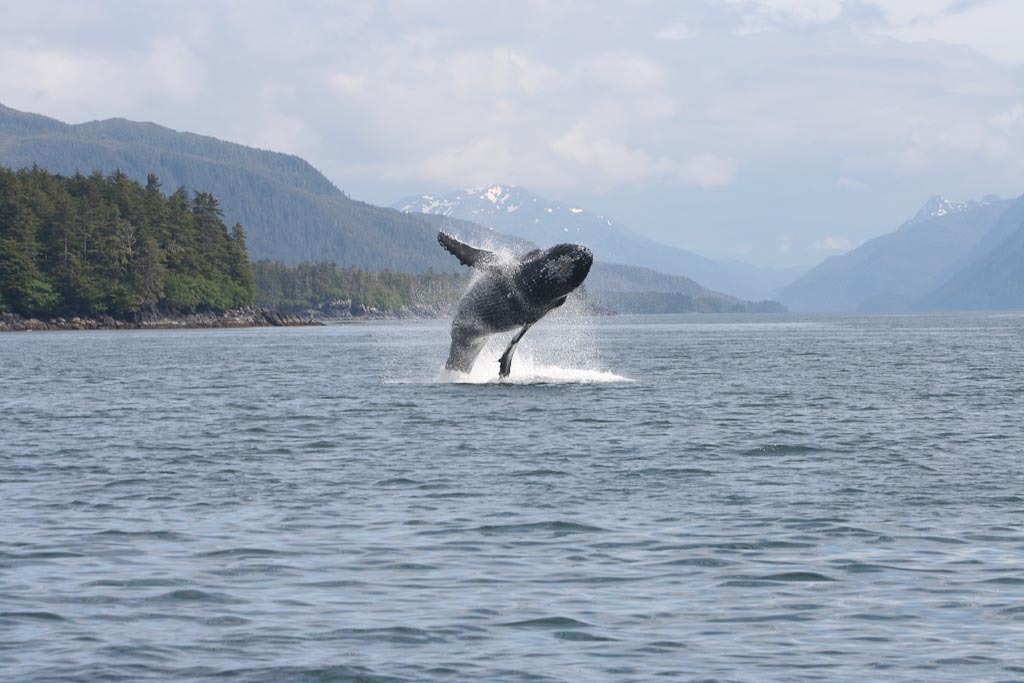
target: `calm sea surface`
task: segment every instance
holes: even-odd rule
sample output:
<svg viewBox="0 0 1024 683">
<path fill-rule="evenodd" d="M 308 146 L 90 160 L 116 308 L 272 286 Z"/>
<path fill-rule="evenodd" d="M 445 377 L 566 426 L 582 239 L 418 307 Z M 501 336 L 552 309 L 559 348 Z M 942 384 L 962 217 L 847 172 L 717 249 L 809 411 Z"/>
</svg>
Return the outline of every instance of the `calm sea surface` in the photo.
<svg viewBox="0 0 1024 683">
<path fill-rule="evenodd" d="M 447 347 L 446 323 L 383 323 L 283 329 L 25 333 L 0 335 L 0 679 L 7 681 L 812 681 L 1024 681 L 1024 316 L 981 315 L 930 317 L 631 317 L 546 320 L 525 336 L 509 383 L 496 383 L 498 348 L 492 348 L 466 384 L 440 373 Z"/>
</svg>

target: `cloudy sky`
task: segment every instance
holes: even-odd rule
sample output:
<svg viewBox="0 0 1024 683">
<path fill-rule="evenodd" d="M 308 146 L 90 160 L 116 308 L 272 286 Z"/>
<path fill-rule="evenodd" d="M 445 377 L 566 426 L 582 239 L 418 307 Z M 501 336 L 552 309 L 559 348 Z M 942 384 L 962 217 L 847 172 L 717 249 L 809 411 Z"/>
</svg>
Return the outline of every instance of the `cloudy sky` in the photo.
<svg viewBox="0 0 1024 683">
<path fill-rule="evenodd" d="M 406 195 L 499 182 L 520 184 L 541 195 L 605 213 L 646 235 L 702 253 L 773 265 L 811 264 L 896 227 L 934 193 L 961 200 L 993 193 L 1008 197 L 1024 193 L 1024 3 L 1017 0 L 763 0 L 458 2 L 188 2 L 56 2 L 38 0 L 0 4 L 0 104 L 73 122 L 122 116 L 303 156 L 353 197 L 387 205 Z"/>
</svg>

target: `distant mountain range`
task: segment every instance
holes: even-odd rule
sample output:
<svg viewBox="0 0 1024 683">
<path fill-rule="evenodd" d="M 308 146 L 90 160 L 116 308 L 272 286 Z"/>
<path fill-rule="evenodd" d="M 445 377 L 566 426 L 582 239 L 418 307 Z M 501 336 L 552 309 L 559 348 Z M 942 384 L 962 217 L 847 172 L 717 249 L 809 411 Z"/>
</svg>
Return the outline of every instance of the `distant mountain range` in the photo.
<svg viewBox="0 0 1024 683">
<path fill-rule="evenodd" d="M 1015 303 L 1004 291 L 1014 279 L 1007 267 L 1000 275 L 993 269 L 996 263 L 1007 265 L 1005 249 L 1014 245 L 1011 238 L 1019 231 L 1024 220 L 1024 199 L 1004 200 L 990 195 L 979 201 L 956 203 L 937 196 L 932 198 L 910 219 L 893 232 L 876 238 L 845 254 L 828 258 L 784 289 L 778 298 L 796 311 L 833 311 L 892 312 L 961 308 L 996 308 L 1008 306 L 1024 306 L 1024 298 Z M 1014 280 L 1021 283 L 1024 272 L 1018 271 Z M 964 289 L 969 283 L 973 290 L 969 296 Z"/>
<path fill-rule="evenodd" d="M 299 157 L 251 148 L 210 137 L 174 131 L 159 125 L 116 119 L 71 125 L 39 115 L 20 112 L 0 105 L 0 165 L 16 168 L 37 165 L 55 173 L 65 174 L 121 171 L 144 183 L 149 172 L 157 175 L 168 193 L 180 186 L 212 193 L 220 202 L 227 223 L 241 222 L 245 227 L 250 255 L 255 259 L 270 259 L 289 263 L 330 260 L 344 266 L 412 272 L 458 270 L 458 262 L 436 244 L 436 235 L 440 228 L 477 245 L 519 253 L 533 247 L 534 240 L 508 235 L 448 215 L 410 214 L 351 200 L 313 167 Z M 597 301 L 616 302 L 616 310 L 634 312 L 726 311 L 778 309 L 777 305 L 754 304 L 706 289 L 690 279 L 602 261 L 600 253 L 587 284 Z"/>
<path fill-rule="evenodd" d="M 405 213 L 442 216 L 481 224 L 501 233 L 515 236 L 545 247 L 565 241 L 584 243 L 594 251 L 596 258 L 653 269 L 662 272 L 691 278 L 710 288 L 738 297 L 750 299 L 770 299 L 806 269 L 800 268 L 762 268 L 736 261 L 710 259 L 686 250 L 662 244 L 632 232 L 623 224 L 580 207 L 538 197 L 522 187 L 497 184 L 453 192 L 442 196 L 424 195 L 407 197 L 392 205 Z"/>
<path fill-rule="evenodd" d="M 968 264 L 950 277 L 945 283 L 915 304 L 917 309 L 928 310 L 1024 309 L 1024 195 L 1010 206 L 1007 210 L 985 234 L 967 259 Z"/>
</svg>

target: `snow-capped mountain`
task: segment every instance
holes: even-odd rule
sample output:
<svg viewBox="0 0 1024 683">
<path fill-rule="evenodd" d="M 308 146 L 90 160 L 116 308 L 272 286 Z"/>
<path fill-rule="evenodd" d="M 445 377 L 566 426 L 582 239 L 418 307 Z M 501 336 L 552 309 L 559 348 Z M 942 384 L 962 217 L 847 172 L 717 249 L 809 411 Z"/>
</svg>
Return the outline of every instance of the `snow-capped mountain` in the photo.
<svg viewBox="0 0 1024 683">
<path fill-rule="evenodd" d="M 901 227 L 905 227 L 935 218 L 960 213 L 993 204 L 1002 203 L 1002 199 L 995 195 L 987 195 L 980 200 L 969 200 L 965 202 L 956 202 L 939 195 L 933 195 L 913 217 L 905 222 Z"/>
<path fill-rule="evenodd" d="M 709 259 L 689 251 L 665 245 L 637 234 L 611 218 L 591 212 L 582 207 L 542 198 L 521 187 L 501 184 L 493 184 L 442 195 L 424 195 L 407 197 L 392 206 L 402 212 L 432 214 L 479 223 L 498 232 L 515 236 L 545 247 L 564 242 L 582 243 L 592 249 L 598 261 L 619 263 L 653 269 L 668 274 L 688 277 L 709 288 L 742 298 L 755 300 L 771 298 L 780 288 L 800 274 L 791 270 L 760 268 L 734 261 Z"/>
<path fill-rule="evenodd" d="M 593 249 L 613 236 L 630 233 L 624 226 L 614 225 L 610 219 L 589 212 L 581 208 L 539 198 L 523 188 L 511 185 L 490 185 L 476 188 L 469 188 L 443 196 L 425 195 L 405 199 L 394 206 L 405 213 L 420 213 L 440 215 L 476 222 L 501 232 L 505 232 L 532 241 L 544 248 L 567 240 L 585 243 Z"/>
<path fill-rule="evenodd" d="M 830 257 L 780 292 L 780 300 L 795 311 L 911 311 L 922 299 L 993 246 L 1009 237 L 1021 224 L 1006 214 L 1013 203 L 991 195 L 981 200 L 958 203 L 934 196 L 911 218 L 894 231 L 873 239 L 846 253 Z M 929 307 L 939 307 L 937 301 Z"/>
</svg>

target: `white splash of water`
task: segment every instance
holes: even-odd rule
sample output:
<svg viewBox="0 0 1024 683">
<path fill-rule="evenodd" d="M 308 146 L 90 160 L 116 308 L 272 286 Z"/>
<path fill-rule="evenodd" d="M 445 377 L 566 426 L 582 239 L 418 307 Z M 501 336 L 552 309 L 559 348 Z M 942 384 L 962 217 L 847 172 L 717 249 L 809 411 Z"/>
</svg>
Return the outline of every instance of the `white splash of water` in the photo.
<svg viewBox="0 0 1024 683">
<path fill-rule="evenodd" d="M 469 374 L 441 369 L 438 378 L 438 382 L 461 384 L 490 384 L 494 383 L 513 384 L 555 384 L 633 382 L 633 380 L 605 370 L 562 366 L 542 363 L 527 353 L 517 352 L 512 364 L 510 376 L 503 379 L 498 377 L 500 350 L 496 353 L 488 353 L 489 349 L 484 350 Z"/>
<path fill-rule="evenodd" d="M 550 383 L 595 383 L 630 382 L 634 380 L 602 368 L 593 319 L 589 314 L 586 303 L 579 295 L 572 295 L 562 308 L 550 314 L 528 331 L 519 345 L 512 361 L 510 377 L 499 379 L 499 360 L 514 332 L 495 334 L 483 349 L 470 373 L 441 370 L 437 382 L 483 384 L 494 383 L 527 384 Z"/>
</svg>

